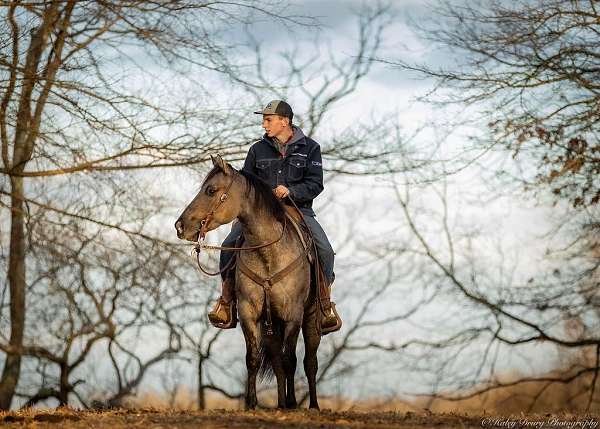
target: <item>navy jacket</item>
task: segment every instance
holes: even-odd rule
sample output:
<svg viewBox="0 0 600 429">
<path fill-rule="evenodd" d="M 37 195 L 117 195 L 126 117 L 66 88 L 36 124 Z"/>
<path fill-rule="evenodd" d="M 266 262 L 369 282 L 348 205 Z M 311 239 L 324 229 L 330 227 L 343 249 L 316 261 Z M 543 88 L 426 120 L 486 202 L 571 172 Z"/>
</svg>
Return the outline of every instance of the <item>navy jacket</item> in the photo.
<svg viewBox="0 0 600 429">
<path fill-rule="evenodd" d="M 315 216 L 312 206 L 312 200 L 324 190 L 321 152 L 319 144 L 303 134 L 300 128 L 293 126 L 294 135 L 287 145 L 286 154 L 282 156 L 276 143 L 265 134 L 262 139 L 253 144 L 250 148 L 244 164 L 243 170 L 251 173 L 261 178 L 273 189 L 280 185 L 287 187 L 290 191 L 290 195 L 303 212 L 311 216 Z"/>
</svg>

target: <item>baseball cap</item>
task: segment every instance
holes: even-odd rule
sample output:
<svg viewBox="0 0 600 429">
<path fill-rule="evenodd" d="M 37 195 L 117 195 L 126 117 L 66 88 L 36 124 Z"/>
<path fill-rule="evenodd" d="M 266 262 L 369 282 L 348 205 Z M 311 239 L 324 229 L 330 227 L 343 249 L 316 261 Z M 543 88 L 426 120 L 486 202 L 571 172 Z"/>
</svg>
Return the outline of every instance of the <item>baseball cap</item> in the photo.
<svg viewBox="0 0 600 429">
<path fill-rule="evenodd" d="M 284 117 L 288 117 L 290 120 L 293 119 L 293 112 L 291 106 L 286 102 L 282 100 L 273 100 L 268 103 L 262 111 L 255 111 L 254 114 L 261 114 L 266 115 L 275 114 Z"/>
</svg>

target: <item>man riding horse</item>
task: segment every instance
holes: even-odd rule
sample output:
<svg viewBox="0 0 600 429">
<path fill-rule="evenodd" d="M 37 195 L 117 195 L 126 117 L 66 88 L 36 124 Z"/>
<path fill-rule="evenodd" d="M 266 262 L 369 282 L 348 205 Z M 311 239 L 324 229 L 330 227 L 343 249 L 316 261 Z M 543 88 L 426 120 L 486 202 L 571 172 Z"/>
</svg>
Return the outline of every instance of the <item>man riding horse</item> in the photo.
<svg viewBox="0 0 600 429">
<path fill-rule="evenodd" d="M 266 131 L 263 137 L 251 146 L 242 169 L 257 176 L 270 185 L 275 195 L 286 204 L 288 196 L 294 201 L 300 210 L 316 244 L 319 259 L 329 286 L 333 283 L 335 276 L 333 271 L 334 261 L 334 251 L 324 231 L 316 219 L 312 206 L 312 200 L 324 190 L 321 153 L 319 144 L 305 135 L 300 128 L 292 124 L 293 114 L 291 106 L 283 100 L 273 100 L 262 110 L 254 113 L 263 115 L 262 126 Z M 211 323 L 218 328 L 227 329 L 235 327 L 237 323 L 235 304 L 235 290 L 232 269 L 222 273 L 222 293 L 208 317 Z M 223 247 L 234 247 L 241 233 L 241 225 L 234 221 L 231 231 L 222 244 Z M 321 327 L 326 330 L 337 325 L 338 321 L 335 313 L 332 308 L 321 320 Z M 220 270 L 225 270 L 233 256 L 233 251 L 222 250 L 220 257 Z M 320 299 L 329 299 L 328 295 Z"/>
</svg>

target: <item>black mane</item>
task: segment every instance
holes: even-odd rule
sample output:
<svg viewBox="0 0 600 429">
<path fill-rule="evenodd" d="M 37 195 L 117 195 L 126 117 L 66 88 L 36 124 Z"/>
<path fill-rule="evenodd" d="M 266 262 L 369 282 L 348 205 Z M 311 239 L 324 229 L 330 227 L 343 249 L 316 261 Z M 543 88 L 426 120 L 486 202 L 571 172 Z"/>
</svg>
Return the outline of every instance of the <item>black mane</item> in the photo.
<svg viewBox="0 0 600 429">
<path fill-rule="evenodd" d="M 269 185 L 257 176 L 244 170 L 237 170 L 246 180 L 247 187 L 246 190 L 246 197 L 248 197 L 251 189 L 255 189 L 254 196 L 254 204 L 261 208 L 274 217 L 279 221 L 283 221 L 285 217 L 285 210 L 281 202 L 273 193 Z M 223 171 L 216 165 L 207 175 L 203 182 L 203 185 L 218 173 Z"/>
<path fill-rule="evenodd" d="M 246 179 L 247 185 L 247 189 L 246 196 L 248 196 L 252 187 L 255 191 L 254 194 L 254 204 L 259 207 L 265 210 L 279 221 L 283 221 L 285 217 L 285 210 L 280 200 L 274 195 L 272 190 L 269 185 L 260 178 L 255 175 L 244 170 L 239 170 L 239 173 Z"/>
</svg>

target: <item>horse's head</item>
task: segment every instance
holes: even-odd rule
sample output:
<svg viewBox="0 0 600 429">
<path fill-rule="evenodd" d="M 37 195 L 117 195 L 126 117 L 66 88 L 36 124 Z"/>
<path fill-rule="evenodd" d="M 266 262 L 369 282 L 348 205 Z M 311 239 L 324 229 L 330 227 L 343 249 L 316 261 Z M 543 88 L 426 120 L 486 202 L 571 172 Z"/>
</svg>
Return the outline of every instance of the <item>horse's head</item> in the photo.
<svg viewBox="0 0 600 429">
<path fill-rule="evenodd" d="M 200 233 L 205 233 L 231 221 L 237 217 L 241 209 L 241 196 L 243 185 L 242 176 L 218 155 L 214 157 L 210 156 L 215 167 L 209 172 L 204 181 L 199 192 L 183 212 L 175 224 L 178 238 L 190 241 L 197 241 Z"/>
</svg>

